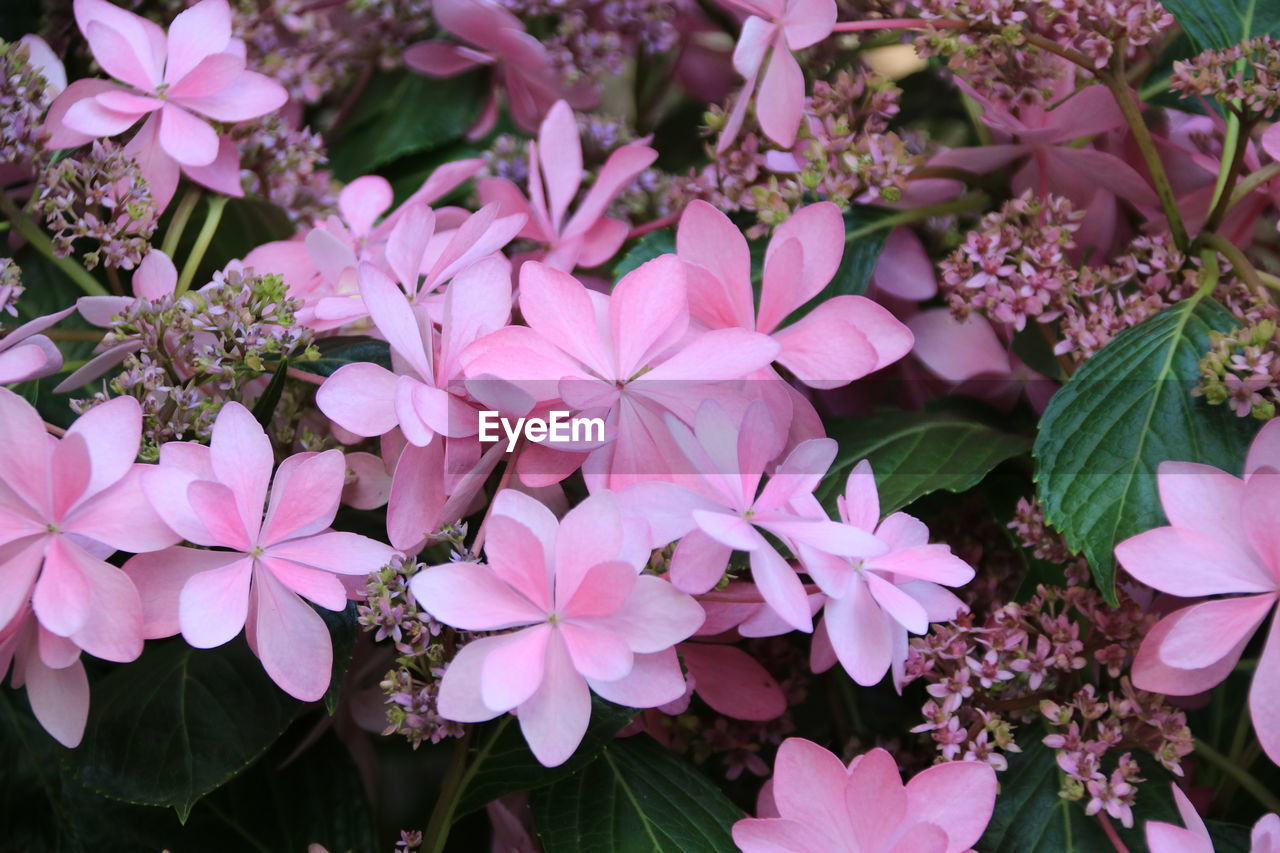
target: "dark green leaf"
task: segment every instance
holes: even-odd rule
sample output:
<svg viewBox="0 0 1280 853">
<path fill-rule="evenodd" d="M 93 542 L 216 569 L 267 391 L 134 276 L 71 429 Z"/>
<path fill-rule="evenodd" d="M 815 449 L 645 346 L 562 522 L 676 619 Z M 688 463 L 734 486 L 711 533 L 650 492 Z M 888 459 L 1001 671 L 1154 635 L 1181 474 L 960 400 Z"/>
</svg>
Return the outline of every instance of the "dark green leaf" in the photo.
<svg viewBox="0 0 1280 853">
<path fill-rule="evenodd" d="M 278 404 L 286 381 L 288 368 L 288 358 L 286 357 L 280 360 L 268 385 L 254 405 L 253 410 L 254 417 L 265 429 L 269 426 Z"/>
<path fill-rule="evenodd" d="M 548 768 L 540 764 L 529 749 L 513 717 L 505 716 L 490 726 L 490 731 L 482 734 L 472 760 L 475 771 L 468 776 L 455 815 L 461 817 L 508 793 L 536 790 L 573 774 L 592 761 L 602 748 L 616 737 L 617 733 L 629 723 L 636 713 L 634 709 L 620 707 L 593 696 L 591 721 L 583 741 L 570 759 L 558 767 Z"/>
<path fill-rule="evenodd" d="M 84 785 L 109 797 L 138 804 L 173 806 L 184 819 L 198 799 L 230 780 L 260 757 L 283 731 L 300 704 L 277 688 L 241 638 L 215 650 L 197 650 L 178 639 L 149 645 L 137 662 L 116 669 L 95 684 L 88 725 L 83 741 L 68 759 L 76 776 Z"/>
<path fill-rule="evenodd" d="M 615 281 L 636 268 L 660 255 L 674 253 L 676 249 L 674 231 L 670 228 L 651 232 L 643 236 L 615 265 L 613 271 Z"/>
<path fill-rule="evenodd" d="M 883 515 L 895 511 L 924 495 L 937 490 L 961 492 L 974 486 L 999 463 L 1025 452 L 1030 448 L 1030 440 L 997 430 L 979 422 L 950 413 L 914 412 L 887 412 L 861 418 L 838 419 L 829 424 L 828 432 L 841 446 L 836 460 L 817 490 L 817 496 L 828 507 L 834 505 L 835 497 L 843 492 L 848 473 L 861 459 L 869 459 L 875 474 Z"/>
<path fill-rule="evenodd" d="M 1225 309 L 1208 299 L 1197 306 L 1190 299 L 1124 332 L 1084 364 L 1052 399 L 1042 419 L 1034 450 L 1039 495 L 1047 522 L 1062 531 L 1070 548 L 1085 555 L 1103 593 L 1114 600 L 1115 563 L 1112 548 L 1121 540 L 1164 523 L 1156 486 L 1155 468 L 1165 459 L 1199 462 L 1238 472 L 1254 426 L 1222 406 L 1212 407 L 1190 393 L 1197 380 L 1199 360 L 1207 350 L 1209 330 L 1229 331 L 1237 322 Z"/>
<path fill-rule="evenodd" d="M 319 339 L 314 344 L 320 355 L 318 359 L 301 363 L 301 369 L 322 376 L 330 376 L 338 369 L 346 364 L 358 362 L 369 362 L 391 369 L 389 345 L 384 341 L 362 336 L 337 336 Z"/>
<path fill-rule="evenodd" d="M 356 602 L 348 602 L 344 610 L 335 612 L 322 608 L 316 608 L 329 630 L 333 648 L 333 659 L 330 684 L 323 699 L 327 711 L 331 716 L 336 710 L 342 694 L 344 677 L 350 664 L 354 647 L 359 631 L 357 619 L 358 610 Z"/>
<path fill-rule="evenodd" d="M 1164 5 L 1177 20 L 1198 50 L 1230 47 L 1248 38 L 1263 35 L 1280 35 L 1280 4 L 1272 0 L 1165 0 Z"/>
<path fill-rule="evenodd" d="M 603 749 L 595 760 L 575 774 L 536 793 L 532 802 L 536 829 L 546 853 L 726 853 L 736 850 L 730 834 L 733 823 L 744 815 L 713 783 L 688 763 L 644 735 L 615 741 Z"/>
<path fill-rule="evenodd" d="M 372 172 L 403 157 L 430 151 L 463 137 L 479 113 L 488 83 L 487 72 L 469 73 L 446 79 L 434 79 L 406 70 L 378 74 L 370 84 L 357 108 L 346 122 L 347 132 L 330 147 L 330 164 L 336 177 L 344 181 Z"/>
</svg>

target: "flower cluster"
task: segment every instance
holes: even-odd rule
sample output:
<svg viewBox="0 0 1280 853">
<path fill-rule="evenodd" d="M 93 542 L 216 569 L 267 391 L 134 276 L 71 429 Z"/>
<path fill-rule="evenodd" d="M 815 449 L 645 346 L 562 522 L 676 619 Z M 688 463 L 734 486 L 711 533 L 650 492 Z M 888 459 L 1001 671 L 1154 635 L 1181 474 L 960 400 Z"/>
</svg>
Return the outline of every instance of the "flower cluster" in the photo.
<svg viewBox="0 0 1280 853">
<path fill-rule="evenodd" d="M 61 159 L 47 166 L 39 177 L 40 191 L 35 207 L 53 234 L 55 250 L 60 257 L 69 256 L 79 239 L 93 240 L 97 247 L 84 254 L 86 267 L 92 269 L 100 263 L 108 267 L 131 269 L 139 263 L 150 248 L 150 240 L 158 225 L 159 212 L 149 186 L 136 160 L 111 141 L 95 141 L 86 152 Z"/>
<path fill-rule="evenodd" d="M 0 258 L 0 314 L 8 314 L 12 316 L 17 316 L 17 310 L 16 303 L 23 293 L 25 289 L 21 279 L 21 271 L 17 264 L 10 258 Z"/>
<path fill-rule="evenodd" d="M 284 355 L 301 362 L 317 355 L 310 347 L 311 333 L 295 322 L 296 301 L 289 297 L 279 275 L 255 275 L 251 270 L 233 266 L 216 274 L 210 284 L 200 290 L 148 299 L 131 300 L 122 313 L 113 318 L 103 343 L 108 352 L 128 352 L 120 371 L 102 391 L 75 404 L 82 411 L 121 394 L 139 399 L 144 415 L 143 458 L 155 459 L 163 442 L 187 439 L 207 439 L 217 414 L 228 400 L 253 399 L 266 384 L 262 378 Z"/>
<path fill-rule="evenodd" d="M 59 80 L 47 79 L 58 67 L 47 45 L 36 37 L 32 36 L 11 44 L 0 39 L 0 167 L 11 166 L 27 171 L 36 166 L 43 148 L 40 129 L 41 120 L 52 99 L 65 84 L 65 77 Z M 7 182 L 0 177 L 0 186 Z"/>
<path fill-rule="evenodd" d="M 1211 349 L 1200 362 L 1201 380 L 1195 392 L 1202 395 L 1211 405 L 1227 404 L 1240 417 L 1252 416 L 1261 420 L 1268 420 L 1275 416 L 1280 397 L 1280 341 L 1275 319 L 1268 319 L 1224 333 L 1210 331 Z"/>
<path fill-rule="evenodd" d="M 319 167 L 328 160 L 321 136 L 306 128 L 298 129 L 292 127 L 276 114 L 237 126 L 230 134 L 240 151 L 242 183 L 245 193 L 265 199 L 284 211 L 298 226 L 309 226 L 335 212 L 337 200 L 331 176 Z"/>
<path fill-rule="evenodd" d="M 1206 51 L 1190 59 L 1175 62 L 1170 84 L 1172 89 L 1188 97 L 1211 98 L 1221 104 L 1230 106 L 1255 120 L 1263 119 L 1280 109 L 1280 39 L 1270 36 L 1259 36 L 1221 50 Z"/>
</svg>

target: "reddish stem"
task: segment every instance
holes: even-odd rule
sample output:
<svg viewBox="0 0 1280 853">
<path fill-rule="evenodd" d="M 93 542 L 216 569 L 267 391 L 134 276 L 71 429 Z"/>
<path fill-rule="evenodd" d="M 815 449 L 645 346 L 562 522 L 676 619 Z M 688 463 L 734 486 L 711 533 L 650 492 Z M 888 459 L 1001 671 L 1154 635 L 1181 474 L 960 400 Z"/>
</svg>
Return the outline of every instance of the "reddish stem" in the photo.
<svg viewBox="0 0 1280 853">
<path fill-rule="evenodd" d="M 61 437 L 65 436 L 66 430 L 62 428 L 44 421 L 45 430 L 54 436 Z"/>
<path fill-rule="evenodd" d="M 1100 811 L 1096 816 L 1105 834 L 1117 853 L 1131 853 L 1120 837 L 1106 813 Z"/>
<path fill-rule="evenodd" d="M 326 380 L 326 377 L 298 369 L 290 366 L 287 370 L 287 376 L 291 378 L 310 383 L 318 386 L 323 384 Z"/>
<path fill-rule="evenodd" d="M 700 601 L 745 604 L 761 604 L 766 603 L 756 588 L 736 587 L 722 590 L 715 590 L 694 597 Z M 806 595 L 821 592 L 820 588 L 814 584 L 805 584 L 804 588 Z"/>
<path fill-rule="evenodd" d="M 644 224 L 636 226 L 628 233 L 628 239 L 633 239 L 674 224 L 679 221 L 682 211 L 676 211 Z"/>
</svg>

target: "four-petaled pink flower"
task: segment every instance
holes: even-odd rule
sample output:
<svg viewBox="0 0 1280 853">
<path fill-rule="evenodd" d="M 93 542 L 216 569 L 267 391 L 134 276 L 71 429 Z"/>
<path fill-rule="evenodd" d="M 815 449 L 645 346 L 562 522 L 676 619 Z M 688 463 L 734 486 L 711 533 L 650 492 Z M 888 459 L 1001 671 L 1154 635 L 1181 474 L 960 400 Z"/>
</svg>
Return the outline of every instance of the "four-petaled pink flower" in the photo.
<svg viewBox="0 0 1280 853">
<path fill-rule="evenodd" d="M 836 0 L 728 0 L 734 5 L 751 13 L 744 23 L 733 54 L 734 67 L 746 80 L 719 138 L 718 149 L 721 153 L 729 148 L 739 132 L 763 66 L 765 66 L 756 103 L 757 118 L 764 134 L 781 148 L 789 148 L 794 144 L 805 100 L 805 84 L 803 71 L 791 52 L 814 45 L 831 34 L 837 19 Z"/>
<path fill-rule="evenodd" d="M 268 674 L 286 692 L 303 701 L 320 699 L 329 685 L 333 648 L 325 622 L 302 598 L 330 610 L 343 610 L 349 597 L 341 576 L 362 576 L 385 565 L 395 553 L 389 546 L 353 533 L 330 530 L 344 485 L 345 467 L 340 450 L 297 454 L 284 460 L 272 480 L 274 458 L 271 443 L 251 413 L 238 403 L 227 403 L 215 420 L 210 446 L 175 441 L 162 446 L 160 464 L 146 472 L 142 486 L 159 515 L 187 541 L 214 551 L 180 546 L 132 558 L 124 567 L 144 593 L 145 635 L 153 639 L 181 632 L 190 645 L 206 649 L 227 643 L 243 630 Z"/>
<path fill-rule="evenodd" d="M 1248 451 L 1243 480 L 1207 465 L 1170 461 L 1161 463 L 1156 474 L 1162 507 L 1171 525 L 1148 530 L 1121 542 L 1115 548 L 1116 557 L 1127 572 L 1141 582 L 1175 597 L 1205 599 L 1170 613 L 1158 622 L 1142 643 L 1133 665 L 1133 682 L 1140 689 L 1172 695 L 1196 695 L 1222 682 L 1232 671 L 1249 641 L 1280 600 L 1280 447 L 1280 422 L 1274 420 L 1261 430 Z M 1273 617 L 1270 632 L 1254 673 L 1248 699 L 1251 717 L 1259 742 L 1273 761 L 1280 762 L 1280 618 Z"/>
<path fill-rule="evenodd" d="M 686 689 L 674 645 L 690 636 L 705 619 L 699 604 L 658 577 L 641 573 L 649 554 L 645 532 L 622 516 L 613 493 L 593 494 L 558 521 L 547 507 L 523 493 L 505 489 L 495 497 L 484 547 L 487 564 L 453 563 L 431 567 L 414 576 L 410 583 L 415 599 L 437 620 L 465 631 L 516 631 L 470 641 L 446 669 L 439 695 L 439 713 L 460 723 L 487 720 L 514 709 L 530 749 L 543 765 L 558 766 L 572 755 L 586 731 L 590 713 L 590 690 L 610 701 L 631 707 L 653 707 L 678 699 Z"/>
<path fill-rule="evenodd" d="M 996 791 L 996 774 L 990 766 L 979 762 L 950 762 L 929 767 L 903 785 L 894 757 L 879 747 L 853 759 L 847 767 L 833 754 L 807 739 L 789 738 L 778 748 L 771 791 L 776 816 L 743 819 L 733 826 L 733 839 L 744 853 L 962 853 L 969 850 L 982 835 L 993 813 Z"/>
<path fill-rule="evenodd" d="M 826 201 L 800 209 L 775 230 L 765 253 L 760 303 L 756 308 L 751 278 L 751 261 L 747 240 L 726 215 L 700 199 L 686 207 L 677 230 L 677 255 L 693 267 L 688 276 L 691 317 L 711 328 L 743 328 L 769 335 L 781 346 L 776 361 L 804 383 L 815 388 L 838 388 L 904 357 L 912 348 L 913 334 L 884 308 L 861 295 L 839 295 L 824 301 L 796 323 L 779 328 L 793 312 L 818 295 L 837 272 L 843 252 L 846 227 L 837 206 Z"/>
<path fill-rule="evenodd" d="M 768 532 L 796 550 L 800 544 L 850 558 L 868 558 L 884 552 L 889 546 L 866 531 L 826 519 L 812 493 L 835 457 L 838 448 L 832 439 L 812 439 L 798 444 L 777 467 L 762 490 L 757 491 L 768 464 L 780 451 L 785 435 L 773 424 L 764 404 L 755 400 L 737 421 L 716 402 L 708 401 L 698 410 L 693 431 L 668 415 L 668 426 L 693 474 L 676 474 L 674 482 L 655 481 L 635 484 L 622 497 L 629 512 L 649 522 L 657 548 L 680 537 L 671 562 L 671 580 L 677 587 L 694 594 L 705 593 L 721 581 L 733 550 L 748 552 L 753 579 L 765 602 L 793 629 L 812 631 L 811 610 L 807 593 L 796 572 L 761 533 Z"/>
<path fill-rule="evenodd" d="M 105 560 L 119 549 L 139 554 L 167 547 L 179 539 L 151 508 L 143 493 L 140 478 L 145 467 L 135 463 L 142 429 L 141 407 L 132 397 L 121 397 L 95 407 L 80 417 L 60 440 L 48 435 L 39 414 L 20 396 L 0 388 L 0 595 L 0 673 L 17 652 L 15 677 L 35 687 L 33 709 L 46 728 L 65 745 L 78 744 L 87 713 L 88 691 L 77 663 L 80 650 L 111 661 L 131 661 L 142 652 L 143 612 L 137 589 L 127 575 Z"/>
<path fill-rule="evenodd" d="M 856 683 L 868 686 L 878 683 L 892 666 L 895 684 L 900 683 L 907 652 L 908 632 L 923 635 L 931 622 L 948 621 L 967 609 L 961 600 L 942 586 L 962 586 L 974 578 L 974 570 L 943 544 L 929 544 L 929 529 L 916 518 L 898 511 L 881 520 L 878 492 L 870 464 L 864 459 L 850 472 L 844 495 L 837 499 L 840 518 L 846 524 L 873 535 L 883 546 L 882 553 L 864 558 L 849 559 L 802 544 L 799 555 L 810 575 L 827 596 L 823 622 L 815 637 L 814 654 L 818 656 L 827 644 Z"/>
<path fill-rule="evenodd" d="M 75 19 L 97 61 L 107 73 L 125 86 L 99 79 L 78 80 L 67 87 L 50 108 L 47 124 L 51 132 L 48 144 L 51 148 L 76 147 L 97 138 L 117 136 L 146 116 L 147 120 L 124 149 L 138 160 L 158 207 L 166 207 L 174 192 L 180 170 L 193 180 L 227 195 L 240 196 L 239 157 L 233 140 L 220 134 L 206 121 L 237 122 L 262 116 L 283 106 L 289 96 L 284 88 L 266 76 L 246 70 L 245 44 L 231 35 L 232 13 L 226 0 L 203 0 L 175 16 L 167 35 L 157 24 L 103 0 L 74 0 Z"/>
<path fill-rule="evenodd" d="M 484 203 L 498 202 L 503 215 L 525 214 L 528 220 L 518 236 L 539 242 L 549 249 L 541 261 L 553 267 L 570 273 L 576 266 L 595 267 L 613 256 L 625 240 L 629 230 L 626 222 L 604 216 L 610 203 L 629 183 L 655 161 L 658 152 L 641 142 L 626 144 L 612 152 L 572 215 L 566 218 L 570 204 L 574 201 L 584 177 L 580 134 L 571 108 L 562 100 L 553 106 L 541 124 L 537 142 L 528 142 L 529 188 L 527 199 L 513 183 L 503 178 L 488 178 L 477 181 L 477 190 Z"/>
</svg>

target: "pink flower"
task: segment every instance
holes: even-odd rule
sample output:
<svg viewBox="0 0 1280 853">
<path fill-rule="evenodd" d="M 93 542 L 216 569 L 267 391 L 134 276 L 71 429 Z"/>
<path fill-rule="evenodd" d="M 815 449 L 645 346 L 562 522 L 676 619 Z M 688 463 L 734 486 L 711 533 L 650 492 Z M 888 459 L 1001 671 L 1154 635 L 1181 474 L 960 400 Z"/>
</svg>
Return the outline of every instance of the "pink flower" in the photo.
<svg viewBox="0 0 1280 853">
<path fill-rule="evenodd" d="M 1178 786 L 1174 785 L 1171 790 L 1185 828 L 1159 821 L 1148 821 L 1145 825 L 1145 837 L 1150 853 L 1214 853 L 1213 839 L 1194 806 Z M 1275 853 L 1280 850 L 1280 816 L 1269 814 L 1263 816 L 1254 826 L 1251 835 L 1251 853 Z"/>
<path fill-rule="evenodd" d="M 502 177 L 478 180 L 477 189 L 483 202 L 498 202 L 503 215 L 526 214 L 526 224 L 518 236 L 545 244 L 549 250 L 541 260 L 550 266 L 570 273 L 576 266 L 595 267 L 612 257 L 624 242 L 629 231 L 627 223 L 604 216 L 610 202 L 656 159 L 657 151 L 639 142 L 625 145 L 612 152 L 572 216 L 565 218 L 584 177 L 580 136 L 571 108 L 563 101 L 557 101 L 541 124 L 537 142 L 529 141 L 529 196 L 527 200 L 515 185 Z"/>
<path fill-rule="evenodd" d="M 813 630 L 809 598 L 796 572 L 761 533 L 766 532 L 778 538 L 794 550 L 803 545 L 851 558 L 865 558 L 881 553 L 889 547 L 868 532 L 827 520 L 812 493 L 838 451 L 834 440 L 817 438 L 798 444 L 776 468 L 764 488 L 756 495 L 768 462 L 778 454 L 783 434 L 771 421 L 764 404 L 756 400 L 737 421 L 715 402 L 706 402 L 698 411 L 693 431 L 668 415 L 668 427 L 695 474 L 675 476 L 678 483 L 654 481 L 635 485 L 622 495 L 627 511 L 647 521 L 653 530 L 655 548 L 681 538 L 671 560 L 671 581 L 679 588 L 694 594 L 704 593 L 721 581 L 733 550 L 748 552 L 753 579 L 766 603 L 790 626 L 801 631 Z"/>
<path fill-rule="evenodd" d="M 685 293 L 685 264 L 668 254 L 652 260 L 622 277 L 609 297 L 587 289 L 572 276 L 535 261 L 523 264 L 520 273 L 520 307 L 527 326 L 509 326 L 475 341 L 461 357 L 468 378 L 494 377 L 517 384 L 538 401 L 561 399 L 575 411 L 589 410 L 605 420 L 607 443 L 590 450 L 583 467 L 590 487 L 617 489 L 630 482 L 669 475 L 671 465 L 681 465 L 662 417 L 668 411 L 689 422 L 703 399 L 718 396 L 746 403 L 745 391 L 730 383 L 767 365 L 776 355 L 778 346 L 763 335 L 741 329 L 691 331 Z"/>
<path fill-rule="evenodd" d="M 834 203 L 822 202 L 801 209 L 775 230 L 766 251 L 759 309 L 755 306 L 747 241 L 729 218 L 705 201 L 693 201 L 683 212 L 677 233 L 677 254 L 694 267 L 688 277 L 690 314 L 709 328 L 743 328 L 769 335 L 780 345 L 777 361 L 802 382 L 816 388 L 837 388 L 900 359 L 912 348 L 912 333 L 886 310 L 863 296 L 843 295 L 826 300 L 799 321 L 779 330 L 790 314 L 818 295 L 836 273 L 843 253 L 845 230 L 842 216 Z"/>
<path fill-rule="evenodd" d="M 744 853 L 816 853 L 962 853 L 977 843 L 992 816 L 996 793 L 996 775 L 990 766 L 977 762 L 951 762 L 930 767 L 903 784 L 893 756 L 879 747 L 852 760 L 846 768 L 835 755 L 806 739 L 790 738 L 779 747 L 774 769 L 772 794 L 778 816 L 739 820 L 733 827 L 733 839 Z"/>
<path fill-rule="evenodd" d="M 844 558 L 801 544 L 800 555 L 805 568 L 827 595 L 820 638 L 815 636 L 815 648 L 827 642 L 854 681 L 865 686 L 877 684 L 892 666 L 895 684 L 900 683 L 907 654 L 908 632 L 920 635 L 927 633 L 929 623 L 950 620 L 966 608 L 962 602 L 942 586 L 962 586 L 974 578 L 974 570 L 943 544 L 928 544 L 929 533 L 922 521 L 898 511 L 881 520 L 877 486 L 869 462 L 862 460 L 850 473 L 844 495 L 837 499 L 842 522 L 872 535 L 882 545 L 879 554 L 857 559 Z M 1013 675 L 1005 673 L 990 676 L 1005 681 Z"/>
<path fill-rule="evenodd" d="M 250 644 L 273 680 L 290 695 L 305 701 L 320 699 L 329 685 L 333 647 L 324 621 L 302 598 L 330 610 L 343 610 L 349 597 L 340 575 L 360 576 L 381 568 L 395 552 L 388 546 L 357 534 L 330 530 L 344 485 L 345 467 L 340 450 L 296 454 L 282 462 L 272 482 L 273 453 L 269 439 L 247 409 L 233 402 L 225 404 L 213 426 L 211 446 L 176 441 L 161 446 L 160 465 L 147 471 L 143 484 L 149 501 L 172 528 L 191 543 L 218 551 L 179 547 L 132 558 L 124 567 L 144 591 L 145 635 L 151 639 L 181 632 L 189 645 L 208 649 L 228 642 L 245 629 Z"/>
<path fill-rule="evenodd" d="M 158 207 L 163 209 L 172 197 L 180 170 L 193 180 L 227 195 L 241 196 L 238 154 L 233 140 L 220 134 L 205 121 L 238 122 L 262 116 L 282 106 L 288 97 L 284 88 L 263 75 L 246 70 L 244 43 L 231 37 L 231 11 L 226 0 L 203 0 L 176 16 L 167 34 L 152 22 L 103 0 L 74 0 L 76 22 L 101 67 L 124 86 L 99 79 L 73 82 L 52 105 L 47 120 L 50 148 L 76 147 L 97 138 L 117 136 L 147 116 L 146 122 L 124 149 L 139 161 Z"/>
<path fill-rule="evenodd" d="M 468 136 L 474 140 L 484 136 L 493 128 L 498 113 L 497 94 L 500 81 L 505 88 L 512 118 L 523 130 L 532 131 L 557 99 L 567 94 L 580 109 L 594 104 L 595 94 L 587 87 L 577 87 L 570 93 L 565 93 L 563 84 L 545 47 L 526 31 L 521 21 L 493 0 L 434 0 L 432 11 L 436 21 L 444 31 L 475 47 L 458 46 L 445 41 L 423 41 L 410 46 L 404 52 L 405 63 L 412 69 L 433 77 L 449 77 L 485 65 L 495 67 L 493 88 L 481 114 Z"/>
<path fill-rule="evenodd" d="M 162 549 L 178 538 L 151 509 L 139 482 L 146 467 L 134 463 L 141 435 L 141 409 L 136 400 L 124 396 L 95 407 L 80 417 L 61 440 L 49 436 L 39 415 L 27 402 L 6 388 L 0 391 L 0 511 L 0 656 L 0 673 L 15 660 L 14 685 L 26 682 L 37 715 L 48 730 L 66 746 L 78 743 L 87 713 L 88 693 L 79 658 L 80 650 L 111 661 L 131 661 L 142 652 L 143 618 L 138 591 L 127 575 L 104 560 L 120 549 L 136 553 Z"/>
<path fill-rule="evenodd" d="M 1171 525 L 1148 530 L 1116 545 L 1116 559 L 1136 579 L 1156 589 L 1183 598 L 1205 598 L 1165 616 L 1144 639 L 1133 665 L 1133 682 L 1140 689 L 1171 695 L 1190 695 L 1205 691 L 1224 680 L 1235 666 L 1251 637 L 1274 609 L 1280 594 L 1280 457 L 1280 422 L 1271 422 L 1259 432 L 1249 451 L 1243 480 L 1206 465 L 1168 461 L 1160 464 L 1157 476 L 1162 508 Z M 1270 633 L 1255 670 L 1249 696 L 1250 713 L 1259 741 L 1272 760 L 1280 762 L 1280 618 L 1273 618 Z"/>
<path fill-rule="evenodd" d="M 719 139 L 718 150 L 722 152 L 728 149 L 738 134 L 761 72 L 765 68 L 756 100 L 757 117 L 764 134 L 781 148 L 789 148 L 794 144 L 805 100 L 805 82 L 803 72 L 791 52 L 814 45 L 831 34 L 837 18 L 836 0 L 729 0 L 734 5 L 753 14 L 744 22 L 733 56 L 734 67 L 746 80 Z"/>
<path fill-rule="evenodd" d="M 71 314 L 74 308 L 70 308 L 31 320 L 0 337 L 0 386 L 44 377 L 55 373 L 62 368 L 63 360 L 60 350 L 48 337 L 38 334 Z"/>
<path fill-rule="evenodd" d="M 449 664 L 439 691 L 439 710 L 443 717 L 465 723 L 487 720 L 514 709 L 533 754 L 546 766 L 560 765 L 574 753 L 586 730 L 590 713 L 590 691 L 627 707 L 655 707 L 680 697 L 686 688 L 673 645 L 690 636 L 704 621 L 701 606 L 663 580 L 640 572 L 649 556 L 643 534 L 625 521 L 611 492 L 592 495 L 558 521 L 548 508 L 523 493 L 505 489 L 494 499 L 485 547 L 486 564 L 454 563 L 436 566 L 414 576 L 410 586 L 417 601 L 439 621 L 464 631 L 516 631 L 470 641 Z"/>
</svg>

